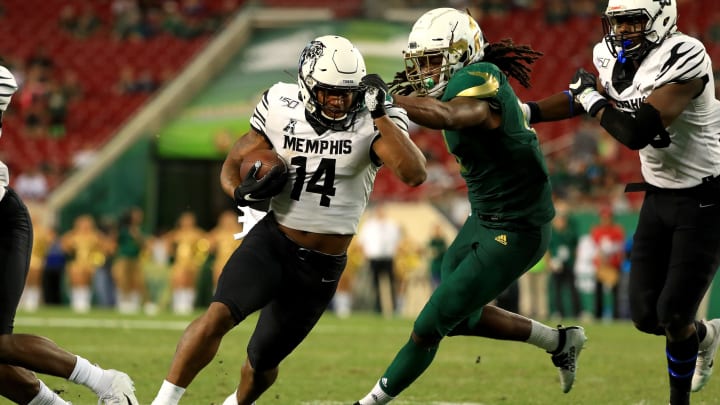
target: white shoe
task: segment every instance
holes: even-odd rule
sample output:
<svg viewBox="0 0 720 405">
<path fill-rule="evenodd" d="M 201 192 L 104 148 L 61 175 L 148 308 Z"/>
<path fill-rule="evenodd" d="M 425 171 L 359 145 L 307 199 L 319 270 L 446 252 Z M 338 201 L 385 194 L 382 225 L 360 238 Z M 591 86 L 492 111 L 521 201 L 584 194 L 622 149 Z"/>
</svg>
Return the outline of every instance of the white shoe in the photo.
<svg viewBox="0 0 720 405">
<path fill-rule="evenodd" d="M 99 397 L 98 404 L 111 405 L 139 405 L 138 401 L 134 393 L 135 389 L 134 384 L 130 377 L 125 373 L 115 370 L 106 370 L 105 372 L 112 374 L 112 380 L 110 388 Z"/>
<path fill-rule="evenodd" d="M 707 328 L 712 328 L 714 333 L 712 342 L 710 344 L 705 350 L 699 350 L 695 370 L 692 380 L 691 391 L 694 392 L 700 391 L 708 382 L 713 372 L 714 358 L 720 343 L 720 319 L 715 319 L 704 322 Z"/>
<path fill-rule="evenodd" d="M 576 374 L 578 358 L 584 346 L 587 339 L 584 333 L 584 329 L 579 326 L 573 326 L 569 327 L 557 327 L 560 334 L 560 340 L 559 349 L 554 352 L 551 352 L 552 356 L 551 358 L 554 365 L 558 368 L 561 386 L 563 393 L 568 393 L 572 388 Z"/>
<path fill-rule="evenodd" d="M 237 396 L 237 390 L 230 395 L 226 398 L 222 405 L 238 405 Z"/>
</svg>

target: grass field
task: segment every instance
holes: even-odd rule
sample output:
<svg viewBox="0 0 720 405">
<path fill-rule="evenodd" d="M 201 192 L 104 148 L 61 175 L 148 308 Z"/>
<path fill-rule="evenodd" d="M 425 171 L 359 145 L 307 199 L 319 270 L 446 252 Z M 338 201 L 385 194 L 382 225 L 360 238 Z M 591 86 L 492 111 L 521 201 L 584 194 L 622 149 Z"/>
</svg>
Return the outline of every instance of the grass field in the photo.
<svg viewBox="0 0 720 405">
<path fill-rule="evenodd" d="M 667 404 L 667 381 L 663 339 L 638 333 L 628 323 L 584 324 L 589 340 L 580 360 L 577 381 L 571 393 L 561 394 L 556 370 L 543 351 L 527 344 L 461 337 L 448 338 L 443 342 L 433 365 L 393 404 L 478 404 L 491 405 L 635 404 L 640 405 Z M 409 335 L 412 320 L 401 319 L 385 320 L 371 314 L 358 314 L 344 321 L 331 315 L 325 316 L 303 344 L 282 363 L 277 383 L 260 399 L 259 404 L 350 404 L 366 394 Z M 104 367 L 122 369 L 134 378 L 140 403 L 149 405 L 163 379 L 182 331 L 192 318 L 167 315 L 153 316 L 122 316 L 112 312 L 96 311 L 86 315 L 75 315 L 64 309 L 46 309 L 34 314 L 17 314 L 16 333 L 40 334 Z M 252 317 L 239 325 L 225 338 L 217 356 L 192 384 L 183 398 L 183 404 L 219 404 L 235 389 L 248 338 L 257 318 Z M 75 405 L 94 404 L 96 399 L 87 389 L 57 378 L 43 377 L 47 384 Z M 693 395 L 693 404 L 720 404 L 720 374 L 701 392 Z"/>
</svg>

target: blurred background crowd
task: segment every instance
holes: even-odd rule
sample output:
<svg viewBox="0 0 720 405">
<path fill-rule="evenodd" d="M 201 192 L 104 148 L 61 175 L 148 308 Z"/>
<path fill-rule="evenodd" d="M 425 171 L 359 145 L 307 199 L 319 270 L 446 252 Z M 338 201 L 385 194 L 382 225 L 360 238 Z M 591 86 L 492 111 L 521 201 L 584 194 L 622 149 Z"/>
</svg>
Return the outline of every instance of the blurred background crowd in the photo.
<svg viewBox="0 0 720 405">
<path fill-rule="evenodd" d="M 103 153 L 153 100 L 157 99 L 238 20 L 251 10 L 276 11 L 275 18 L 314 10 L 339 21 L 384 20 L 407 24 L 436 3 L 428 0 L 152 0 L 73 0 L 50 2 L 35 0 L 6 0 L 0 3 L 0 55 L 21 86 L 4 118 L 0 157 L 12 169 L 12 186 L 30 205 L 36 228 L 34 257 L 21 309 L 33 311 L 42 305 L 70 305 L 76 312 L 87 312 L 93 307 L 113 307 L 124 313 L 169 311 L 183 315 L 208 303 L 221 265 L 239 242 L 232 237 L 241 230 L 229 199 L 210 208 L 184 203 L 167 210 L 162 203 L 146 204 L 144 199 L 114 204 L 103 212 L 79 208 L 64 210 L 68 184 L 108 156 Z M 553 241 L 545 259 L 503 295 L 499 304 L 539 319 L 561 318 L 618 319 L 627 318 L 627 261 L 640 196 L 623 193 L 624 183 L 641 180 L 637 155 L 611 138 L 594 120 L 579 118 L 535 127 L 548 160 L 557 206 Z M 414 126 L 411 136 L 428 157 L 428 182 L 411 190 L 381 171 L 371 200 L 372 205 L 351 248 L 348 267 L 332 309 L 340 316 L 348 316 L 355 310 L 375 311 L 386 316 L 414 315 L 436 284 L 442 253 L 469 211 L 457 166 L 437 132 Z M 546 54 L 533 68 L 531 89 L 515 88 L 523 100 L 537 99 L 564 88 L 577 66 L 591 67 L 591 48 L 603 36 L 599 17 L 606 3 L 590 0 L 453 0 L 447 5 L 470 10 L 491 42 L 510 37 Z M 701 39 L 715 62 L 716 94 L 720 95 L 720 13 L 712 0 L 680 0 L 680 30 Z M 217 182 L 218 162 L 237 133 L 223 128 L 214 135 L 218 154 L 208 167 L 205 182 Z M 414 210 L 420 205 L 433 207 L 433 216 Z M 159 165 L 156 154 L 149 152 L 150 165 Z M 234 119 L 247 122 L 248 113 L 237 115 Z M 265 55 L 271 64 L 276 55 Z"/>
</svg>

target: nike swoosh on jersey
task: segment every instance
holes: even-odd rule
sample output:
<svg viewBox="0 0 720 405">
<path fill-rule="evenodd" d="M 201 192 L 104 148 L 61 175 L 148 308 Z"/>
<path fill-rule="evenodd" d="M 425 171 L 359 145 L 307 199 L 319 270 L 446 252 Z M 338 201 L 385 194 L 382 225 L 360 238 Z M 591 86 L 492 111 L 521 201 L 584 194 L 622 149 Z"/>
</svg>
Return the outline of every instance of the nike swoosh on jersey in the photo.
<svg viewBox="0 0 720 405">
<path fill-rule="evenodd" d="M 581 80 L 579 77 L 578 80 L 574 83 L 572 83 L 568 86 L 572 89 L 579 89 L 581 84 Z"/>
</svg>

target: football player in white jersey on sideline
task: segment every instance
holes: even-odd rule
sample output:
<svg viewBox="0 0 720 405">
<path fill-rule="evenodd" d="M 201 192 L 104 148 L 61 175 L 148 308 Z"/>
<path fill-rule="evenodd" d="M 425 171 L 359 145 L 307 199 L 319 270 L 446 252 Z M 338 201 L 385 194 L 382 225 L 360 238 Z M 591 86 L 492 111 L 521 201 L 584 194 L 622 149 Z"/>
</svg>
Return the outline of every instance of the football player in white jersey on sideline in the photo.
<svg viewBox="0 0 720 405">
<path fill-rule="evenodd" d="M 408 119 L 405 110 L 392 106 L 385 83 L 377 74 L 366 74 L 364 60 L 357 48 L 345 38 L 329 35 L 316 38 L 305 47 L 300 56 L 298 83 L 276 83 L 264 93 L 250 120 L 251 129 L 237 141 L 225 160 L 220 177 L 222 188 L 242 206 L 271 197 L 269 213 L 254 226 L 228 261 L 221 274 L 213 301 L 205 313 L 190 324 L 180 340 L 169 371 L 154 401 L 154 405 L 177 404 L 192 379 L 213 359 L 224 335 L 253 312 L 261 310 L 258 322 L 250 339 L 237 390 L 225 400 L 225 404 L 250 404 L 272 385 L 277 377 L 279 363 L 303 341 L 330 303 L 346 263 L 346 252 L 368 201 L 377 171 L 383 164 L 408 185 L 417 186 L 426 179 L 425 157 L 408 137 Z M 245 179 L 238 174 L 244 155 L 256 149 L 273 149 L 286 160 L 288 171 L 272 170 L 256 183 L 253 169 Z"/>
<path fill-rule="evenodd" d="M 29 269 L 33 238 L 33 229 L 31 219 L 25 204 L 10 186 L 9 168 L 0 160 L 0 395 L 16 403 L 35 405 L 53 405 L 68 404 L 59 395 L 45 385 L 33 372 L 65 378 L 75 383 L 85 385 L 98 395 L 100 403 L 118 405 L 138 405 L 132 380 L 124 373 L 114 370 L 105 370 L 61 348 L 45 337 L 27 334 L 13 334 L 14 319 Z M 12 72 L 0 65 L 0 120 L 18 86 Z"/>
<path fill-rule="evenodd" d="M 630 294 L 632 321 L 641 332 L 665 336 L 670 389 L 670 404 L 675 405 L 689 404 L 690 392 L 702 389 L 712 373 L 713 359 L 720 342 L 720 318 L 705 322 L 696 320 L 698 307 L 720 264 L 720 105 L 714 94 L 712 64 L 703 43 L 677 30 L 677 8 L 675 0 L 610 0 L 603 16 L 604 38 L 594 47 L 593 58 L 598 77 L 582 69 L 577 71 L 567 91 L 527 105 L 531 123 L 560 119 L 586 112 L 597 119 L 605 130 L 628 148 L 639 151 L 643 183 L 629 184 L 625 191 L 645 191 L 631 255 Z"/>
</svg>

